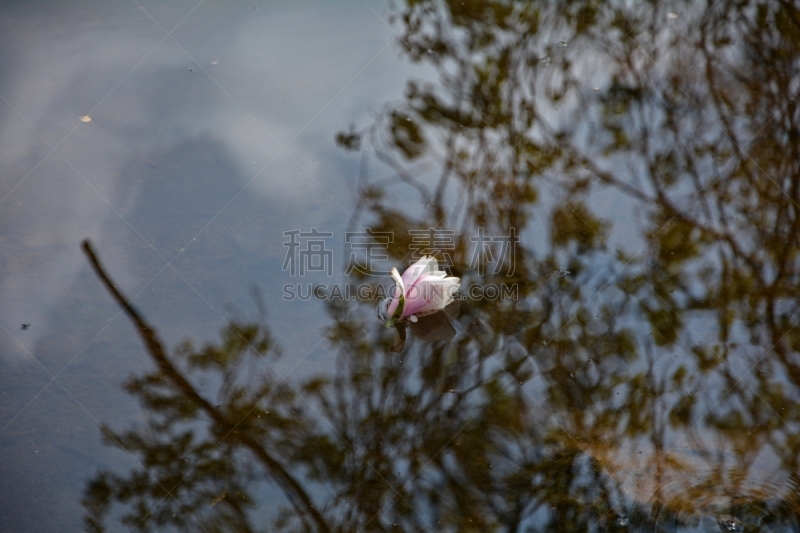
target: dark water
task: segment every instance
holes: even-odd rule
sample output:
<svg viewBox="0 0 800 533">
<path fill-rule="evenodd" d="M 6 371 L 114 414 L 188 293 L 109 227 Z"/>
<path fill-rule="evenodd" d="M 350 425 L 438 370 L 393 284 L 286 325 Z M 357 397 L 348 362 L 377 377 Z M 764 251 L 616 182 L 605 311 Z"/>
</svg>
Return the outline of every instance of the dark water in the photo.
<svg viewBox="0 0 800 533">
<path fill-rule="evenodd" d="M 5 3 L 0 18 L 0 455 L 0 531 L 773 531 L 800 531 L 800 43 L 800 7 L 790 2 L 652 3 L 441 2 L 253 3 L 139 1 L 130 3 Z M 376 319 L 376 299 L 394 285 L 387 273 L 430 253 L 462 284 L 460 309 L 433 338 L 408 332 L 404 348 L 393 352 L 395 331 Z"/>
</svg>

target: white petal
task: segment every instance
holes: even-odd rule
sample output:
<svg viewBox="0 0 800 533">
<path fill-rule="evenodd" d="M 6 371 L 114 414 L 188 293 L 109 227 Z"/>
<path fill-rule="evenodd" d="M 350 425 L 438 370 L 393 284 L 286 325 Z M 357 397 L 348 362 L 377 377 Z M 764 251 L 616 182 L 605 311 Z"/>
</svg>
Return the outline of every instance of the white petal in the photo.
<svg viewBox="0 0 800 533">
<path fill-rule="evenodd" d="M 440 310 L 453 301 L 457 292 L 460 279 L 455 277 L 450 277 L 443 280 L 435 276 L 426 276 L 409 289 L 408 294 L 408 298 L 404 312 L 407 316 L 410 314 L 415 314 L 421 316 Z"/>
<path fill-rule="evenodd" d="M 397 285 L 397 289 L 400 291 L 399 294 L 404 295 L 405 293 L 405 286 L 403 278 L 400 275 L 396 268 L 392 268 L 391 272 L 391 276 Z"/>
</svg>

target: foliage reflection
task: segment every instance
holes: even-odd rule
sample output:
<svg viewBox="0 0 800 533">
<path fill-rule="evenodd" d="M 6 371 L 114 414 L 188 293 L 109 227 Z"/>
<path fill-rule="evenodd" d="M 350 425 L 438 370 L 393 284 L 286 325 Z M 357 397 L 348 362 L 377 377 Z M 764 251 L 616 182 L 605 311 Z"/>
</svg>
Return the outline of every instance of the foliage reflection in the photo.
<svg viewBox="0 0 800 533">
<path fill-rule="evenodd" d="M 410 229 L 434 227 L 456 230 L 453 273 L 470 281 L 516 283 L 517 300 L 468 302 L 455 322 L 456 337 L 450 342 L 410 342 L 403 354 L 391 353 L 392 337 L 374 317 L 374 303 L 330 303 L 331 343 L 337 354 L 337 374 L 289 384 L 269 369 L 278 351 L 263 320 L 231 322 L 219 344 L 197 348 L 188 343 L 168 354 L 145 319 L 118 293 L 96 260 L 97 272 L 134 322 L 157 369 L 126 384 L 151 414 L 146 426 L 119 433 L 106 429 L 108 443 L 136 454 L 145 470 L 122 476 L 102 472 L 86 486 L 87 526 L 101 531 L 111 515 L 142 531 L 168 526 L 216 531 L 267 530 L 258 518 L 266 484 L 281 490 L 286 503 L 272 527 L 285 531 L 495 531 L 672 530 L 731 519 L 752 530 L 794 524 L 800 509 L 800 306 L 800 131 L 798 127 L 800 12 L 789 2 L 725 2 L 714 5 L 565 2 L 413 1 L 394 15 L 401 48 L 411 60 L 428 63 L 439 75 L 439 83 L 410 81 L 403 101 L 386 106 L 370 126 L 338 135 L 342 147 L 361 150 L 364 157 L 354 218 L 372 229 L 406 236 Z M 498 236 L 514 228 L 520 236 L 511 277 L 469 270 L 469 237 L 481 229 Z M 395 261 L 407 260 L 408 242 L 398 237 L 389 250 Z M 390 179 L 374 177 L 389 168 Z"/>
</svg>

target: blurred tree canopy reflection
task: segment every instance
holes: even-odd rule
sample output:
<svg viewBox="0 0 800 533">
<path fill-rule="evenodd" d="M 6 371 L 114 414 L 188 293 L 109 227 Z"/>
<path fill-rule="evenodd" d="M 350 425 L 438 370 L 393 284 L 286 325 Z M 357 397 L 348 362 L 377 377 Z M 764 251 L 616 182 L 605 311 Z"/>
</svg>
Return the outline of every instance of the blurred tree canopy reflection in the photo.
<svg viewBox="0 0 800 533">
<path fill-rule="evenodd" d="M 468 283 L 516 283 L 519 298 L 501 301 L 475 300 L 463 305 L 452 342 L 411 342 L 402 355 L 391 354 L 391 337 L 374 317 L 374 303 L 330 303 L 330 342 L 338 357 L 336 374 L 289 384 L 269 369 L 278 352 L 263 319 L 231 322 L 219 344 L 197 348 L 187 342 L 169 355 L 145 320 L 113 287 L 97 261 L 97 272 L 134 322 L 158 370 L 131 378 L 126 387 L 151 413 L 145 427 L 119 432 L 104 428 L 108 443 L 135 454 L 145 470 L 98 474 L 86 487 L 87 527 L 100 532 L 111 516 L 140 531 L 169 526 L 209 531 L 494 531 L 675 530 L 728 514 L 752 530 L 795 524 L 800 513 L 800 220 L 800 110 L 800 9 L 793 2 L 643 3 L 465 1 L 411 1 L 394 14 L 399 46 L 410 59 L 433 66 L 438 82 L 409 81 L 404 100 L 387 105 L 372 124 L 337 136 L 343 148 L 363 150 L 355 219 L 375 231 L 393 231 L 392 258 L 408 260 L 408 230 L 433 227 L 455 230 L 452 271 Z M 504 235 L 513 227 L 521 238 L 510 268 L 480 275 L 470 267 L 470 240 L 481 227 L 490 235 Z M 283 511 L 269 527 L 255 518 L 276 487 L 284 497 Z"/>
</svg>

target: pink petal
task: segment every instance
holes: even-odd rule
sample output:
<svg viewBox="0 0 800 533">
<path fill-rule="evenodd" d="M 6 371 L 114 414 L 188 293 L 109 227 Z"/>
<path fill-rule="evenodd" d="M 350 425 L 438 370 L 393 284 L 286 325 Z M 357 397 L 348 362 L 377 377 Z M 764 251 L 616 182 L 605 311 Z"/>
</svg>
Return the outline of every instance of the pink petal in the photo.
<svg viewBox="0 0 800 533">
<path fill-rule="evenodd" d="M 453 293 L 456 291 L 450 287 L 458 284 L 458 278 L 448 278 L 445 280 L 439 276 L 428 275 L 417 281 L 411 289 L 407 289 L 405 303 L 402 315 L 403 318 L 418 314 L 422 314 L 442 309 L 453 300 Z"/>
<path fill-rule="evenodd" d="M 434 256 L 424 256 L 409 267 L 403 274 L 402 278 L 407 290 L 410 285 L 420 277 L 438 271 L 438 263 Z"/>
<path fill-rule="evenodd" d="M 404 283 L 397 270 L 394 267 L 391 272 L 391 276 L 395 281 L 394 294 L 391 302 L 387 309 L 387 313 L 388 317 L 392 317 L 397 309 L 399 305 L 400 300 L 400 296 L 403 295 L 405 288 Z"/>
</svg>

